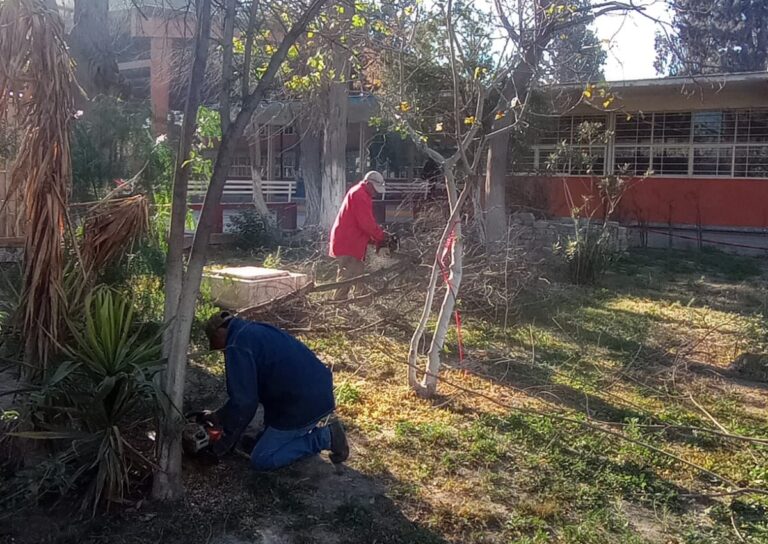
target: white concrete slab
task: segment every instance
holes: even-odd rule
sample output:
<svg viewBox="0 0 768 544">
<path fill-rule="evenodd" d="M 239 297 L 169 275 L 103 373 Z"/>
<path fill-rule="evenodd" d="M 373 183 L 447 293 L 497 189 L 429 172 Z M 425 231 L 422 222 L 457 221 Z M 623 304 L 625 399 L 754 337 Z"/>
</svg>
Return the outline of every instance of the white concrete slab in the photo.
<svg viewBox="0 0 768 544">
<path fill-rule="evenodd" d="M 225 308 L 232 310 L 240 310 L 258 305 L 294 292 L 308 285 L 313 280 L 309 275 L 274 269 L 270 269 L 253 266 L 244 266 L 212 270 L 205 273 L 203 280 L 210 292 L 215 302 Z"/>
<path fill-rule="evenodd" d="M 244 266 L 240 267 L 229 267 L 216 270 L 216 274 L 227 277 L 245 280 L 264 280 L 279 277 L 285 277 L 291 275 L 288 271 L 252 266 Z"/>
</svg>

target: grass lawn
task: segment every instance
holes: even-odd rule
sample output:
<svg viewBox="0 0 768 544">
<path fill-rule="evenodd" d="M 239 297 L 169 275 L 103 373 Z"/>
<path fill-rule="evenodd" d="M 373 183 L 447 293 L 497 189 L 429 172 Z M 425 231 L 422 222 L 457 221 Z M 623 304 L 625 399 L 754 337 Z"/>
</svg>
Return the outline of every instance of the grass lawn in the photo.
<svg viewBox="0 0 768 544">
<path fill-rule="evenodd" d="M 465 322 L 464 340 L 470 357 L 444 374 L 447 380 L 480 393 L 483 398 L 442 384 L 437 402 L 417 400 L 404 385 L 405 344 L 383 337 L 306 339 L 334 364 L 343 412 L 356 432 L 357 453 L 351 465 L 361 472 L 390 482 L 389 495 L 414 521 L 450 542 L 731 542 L 740 538 L 753 542 L 768 542 L 768 499 L 752 496 L 717 498 L 705 496 L 728 491 L 728 485 L 659 452 L 587 428 L 577 422 L 590 420 L 722 475 L 741 487 L 768 487 L 768 447 L 727 440 L 705 432 L 682 432 L 669 426 L 698 427 L 768 439 L 767 386 L 748 381 L 729 368 L 740 353 L 765 353 L 768 331 L 764 318 L 768 297 L 760 261 L 717 254 L 683 254 L 649 250 L 623 259 L 596 289 L 557 284 L 522 302 L 520 321 L 507 332 L 485 322 Z M 519 408 L 568 415 L 573 423 L 521 412 Z"/>
<path fill-rule="evenodd" d="M 419 400 L 406 385 L 407 332 L 308 334 L 302 337 L 334 370 L 339 411 L 350 431 L 353 455 L 345 468 L 338 472 L 325 460 L 311 459 L 270 475 L 252 474 L 242 459 L 231 459 L 213 468 L 186 467 L 187 500 L 173 507 L 145 506 L 95 521 L 60 542 L 367 543 L 700 543 L 737 542 L 768 543 L 768 495 L 728 495 L 736 487 L 768 488 L 768 446 L 730 439 L 695 428 L 768 439 L 767 386 L 730 367 L 743 353 L 766 353 L 768 300 L 763 261 L 720 254 L 643 251 L 622 259 L 596 288 L 551 283 L 517 301 L 518 318 L 508 329 L 466 315 L 463 323 L 464 361 L 458 361 L 453 330 L 443 378 L 462 389 L 441 382 L 438 399 Z M 221 394 L 221 363 L 198 363 L 190 378 L 190 394 L 200 403 L 214 402 Z M 609 429 L 630 439 L 624 440 L 593 428 Z M 728 484 L 682 460 L 728 479 Z"/>
</svg>

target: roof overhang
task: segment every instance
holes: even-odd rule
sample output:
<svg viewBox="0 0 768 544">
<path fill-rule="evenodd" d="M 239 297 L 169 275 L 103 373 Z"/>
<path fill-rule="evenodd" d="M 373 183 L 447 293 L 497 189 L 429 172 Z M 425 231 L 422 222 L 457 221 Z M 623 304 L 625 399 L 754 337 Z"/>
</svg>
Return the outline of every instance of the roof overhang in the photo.
<svg viewBox="0 0 768 544">
<path fill-rule="evenodd" d="M 768 107 L 768 72 L 751 72 L 747 73 L 718 74 L 684 77 L 670 77 L 654 79 L 611 81 L 594 85 L 614 98 L 608 109 L 659 111 L 742 108 L 757 107 Z M 545 89 L 555 102 L 559 108 L 581 112 L 600 110 L 600 100 L 586 101 L 583 96 L 586 84 L 575 84 L 553 85 Z"/>
</svg>

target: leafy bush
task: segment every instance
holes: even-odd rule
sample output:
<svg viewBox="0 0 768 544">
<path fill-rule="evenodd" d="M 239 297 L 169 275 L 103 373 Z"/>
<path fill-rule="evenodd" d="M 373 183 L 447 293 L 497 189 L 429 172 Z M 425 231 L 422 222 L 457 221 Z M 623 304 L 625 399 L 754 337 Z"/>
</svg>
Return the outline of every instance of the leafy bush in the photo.
<svg viewBox="0 0 768 544">
<path fill-rule="evenodd" d="M 151 116 L 147 103 L 126 101 L 107 96 L 101 96 L 96 98 L 81 119 L 73 124 L 72 143 L 72 174 L 73 196 L 76 201 L 89 201 L 99 198 L 113 189 L 116 180 L 130 179 L 147 159 L 149 151 L 154 142 L 148 123 Z"/>
<path fill-rule="evenodd" d="M 134 325 L 134 311 L 129 297 L 105 287 L 98 287 L 86 297 L 82 319 L 74 318 L 68 322 L 71 341 L 62 348 L 64 355 L 60 362 L 49 369 L 42 385 L 29 394 L 23 412 L 31 414 L 27 427 L 35 430 L 9 433 L 20 439 L 49 441 L 54 455 L 44 462 L 20 472 L 3 495 L 2 503 L 35 501 L 52 494 L 63 495 L 76 491 L 83 494 L 83 507 L 94 511 L 103 501 L 122 501 L 134 482 L 152 467 L 152 445 L 145 435 L 156 409 L 158 397 L 155 378 L 161 367 L 161 329 L 149 334 Z"/>
<path fill-rule="evenodd" d="M 556 246 L 555 250 L 563 257 L 568 267 L 569 277 L 574 284 L 581 285 L 590 285 L 595 283 L 605 272 L 609 266 L 618 255 L 611 243 L 610 236 L 607 230 L 589 225 L 582 227 L 576 226 L 576 234 L 564 244 Z"/>
<path fill-rule="evenodd" d="M 264 217 L 255 210 L 248 209 L 235 216 L 230 219 L 236 246 L 241 249 L 249 251 L 267 247 L 271 247 L 274 243 L 274 233 L 268 218 Z"/>
<path fill-rule="evenodd" d="M 589 175 L 596 193 L 582 196 L 583 202 L 576 206 L 569 190 L 566 195 L 571 207 L 571 217 L 574 223 L 575 235 L 563 245 L 556 246 L 555 250 L 563 256 L 568 266 L 571 281 L 576 284 L 593 284 L 606 270 L 617 255 L 617 248 L 613 246 L 610 232 L 609 221 L 616 211 L 628 187 L 627 169 L 629 165 L 617 165 L 618 175 L 598 175 L 603 166 L 595 164 L 594 146 L 603 146 L 609 139 L 609 133 L 605 131 L 602 124 L 585 122 L 578 125 L 576 137 L 577 147 L 562 143 L 547 161 L 548 168 L 557 172 L 570 171 Z M 595 216 L 602 216 L 600 221 L 594 221 Z M 643 177 L 650 175 L 649 171 Z"/>
<path fill-rule="evenodd" d="M 276 252 L 267 254 L 263 261 L 264 268 L 279 269 L 282 265 L 282 258 L 281 249 L 279 246 Z"/>
<path fill-rule="evenodd" d="M 334 395 L 338 405 L 350 405 L 358 403 L 362 396 L 362 394 L 358 386 L 347 381 L 345 381 L 336 386 L 335 389 Z"/>
</svg>

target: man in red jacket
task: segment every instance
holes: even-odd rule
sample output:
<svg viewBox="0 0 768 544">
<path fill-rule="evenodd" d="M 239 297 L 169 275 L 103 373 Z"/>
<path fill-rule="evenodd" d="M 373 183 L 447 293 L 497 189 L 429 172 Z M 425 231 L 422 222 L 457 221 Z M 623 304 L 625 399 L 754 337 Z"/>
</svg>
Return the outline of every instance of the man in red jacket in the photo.
<svg viewBox="0 0 768 544">
<path fill-rule="evenodd" d="M 330 256 L 336 259 L 339 267 L 337 281 L 342 281 L 362 275 L 364 271 L 364 261 L 368 244 L 372 243 L 380 247 L 387 241 L 387 235 L 379 226 L 374 218 L 372 197 L 384 192 L 385 182 L 382 174 L 376 171 L 369 171 L 362 180 L 347 192 L 330 233 Z M 336 289 L 334 300 L 343 300 L 348 297 L 351 285 L 347 285 Z"/>
</svg>

